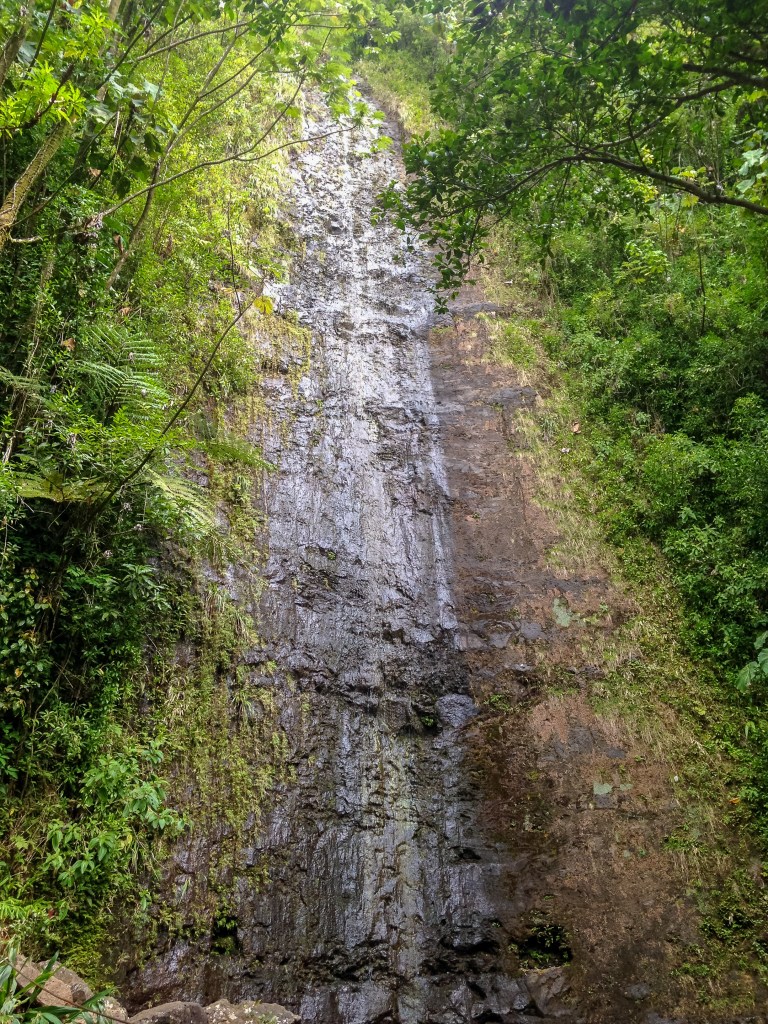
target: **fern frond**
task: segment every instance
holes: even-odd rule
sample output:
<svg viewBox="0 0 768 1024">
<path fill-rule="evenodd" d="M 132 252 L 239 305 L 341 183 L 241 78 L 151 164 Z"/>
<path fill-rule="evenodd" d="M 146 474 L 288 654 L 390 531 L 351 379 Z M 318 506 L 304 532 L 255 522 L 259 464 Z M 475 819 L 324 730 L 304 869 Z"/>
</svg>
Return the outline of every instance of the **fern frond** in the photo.
<svg viewBox="0 0 768 1024">
<path fill-rule="evenodd" d="M 88 360 L 78 359 L 73 368 L 78 374 L 88 377 L 98 392 L 100 398 L 119 391 L 126 384 L 126 373 L 122 368 L 105 363 L 98 363 Z"/>
<path fill-rule="evenodd" d="M 220 433 L 215 436 L 202 441 L 201 448 L 209 457 L 219 462 L 241 465 L 256 469 L 268 469 L 273 467 L 264 459 L 260 448 L 248 441 L 230 434 Z"/>
<path fill-rule="evenodd" d="M 92 479 L 66 479 L 59 473 L 47 475 L 10 472 L 4 475 L 8 478 L 12 490 L 18 498 L 29 500 L 39 498 L 60 502 L 85 502 L 93 500 L 103 490 L 104 484 Z"/>
<path fill-rule="evenodd" d="M 158 370 L 163 365 L 154 343 L 150 338 L 134 333 L 126 327 L 109 324 L 99 323 L 90 325 L 85 329 L 81 337 L 81 343 L 84 349 L 93 356 L 97 356 L 115 366 L 142 372 Z"/>
<path fill-rule="evenodd" d="M 83 331 L 78 348 L 79 356 L 71 363 L 71 372 L 81 378 L 86 378 L 98 401 L 105 406 L 121 405 L 137 420 L 145 420 L 169 402 L 169 395 L 158 380 L 162 361 L 152 340 L 131 331 L 125 326 L 99 323 L 90 325 Z"/>
<path fill-rule="evenodd" d="M 167 391 L 159 385 L 156 378 L 133 370 L 104 363 L 98 363 L 87 360 L 78 360 L 74 368 L 77 373 L 88 378 L 98 395 L 100 401 L 132 406 L 132 410 L 142 416 L 165 406 L 168 402 L 170 397 Z"/>
<path fill-rule="evenodd" d="M 35 397 L 40 397 L 40 382 L 34 378 L 15 374 L 0 365 L 0 382 L 12 388 L 17 391 L 33 395 Z"/>
<path fill-rule="evenodd" d="M 197 485 L 180 477 L 163 474 L 149 469 L 147 475 L 150 481 L 183 517 L 190 528 L 203 533 L 212 532 L 216 528 L 215 511 L 207 494 Z"/>
</svg>

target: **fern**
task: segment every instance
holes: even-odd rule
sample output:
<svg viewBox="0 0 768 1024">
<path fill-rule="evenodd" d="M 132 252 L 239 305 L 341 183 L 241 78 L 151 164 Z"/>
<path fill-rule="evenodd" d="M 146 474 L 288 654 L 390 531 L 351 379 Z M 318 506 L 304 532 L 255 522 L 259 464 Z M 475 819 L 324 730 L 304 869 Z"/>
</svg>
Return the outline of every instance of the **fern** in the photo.
<svg viewBox="0 0 768 1024">
<path fill-rule="evenodd" d="M 213 459 L 221 462 L 241 465 L 256 469 L 270 469 L 274 467 L 264 459 L 260 449 L 248 441 L 229 434 L 223 433 L 204 440 L 201 444 L 203 451 Z"/>
<path fill-rule="evenodd" d="M 167 501 L 186 522 L 187 526 L 195 532 L 206 535 L 214 531 L 216 527 L 215 512 L 207 495 L 195 484 L 180 477 L 166 475 L 151 469 L 147 471 L 147 476 L 152 485 L 159 490 Z"/>
<path fill-rule="evenodd" d="M 113 410 L 115 406 L 122 407 L 138 422 L 149 420 L 169 403 L 170 397 L 158 380 L 162 362 L 152 341 L 125 328 L 112 325 L 93 324 L 86 329 L 81 336 L 79 348 L 83 354 L 71 362 L 71 374 L 89 385 L 103 415 Z"/>
<path fill-rule="evenodd" d="M 25 473 L 12 472 L 8 474 L 12 491 L 20 498 L 28 500 L 38 498 L 48 499 L 57 502 L 84 502 L 92 500 L 103 490 L 104 485 L 93 479 L 77 479 L 65 480 L 60 473 L 52 473 L 47 476 Z"/>
<path fill-rule="evenodd" d="M 39 380 L 28 376 L 23 376 L 14 374 L 0 365 L 0 381 L 17 392 L 26 393 L 31 395 L 37 398 L 41 398 L 40 385 Z"/>
<path fill-rule="evenodd" d="M 138 371 L 159 371 L 162 366 L 162 361 L 151 339 L 134 333 L 125 327 L 99 323 L 90 325 L 82 332 L 81 343 L 88 351 L 117 366 L 129 366 Z"/>
</svg>

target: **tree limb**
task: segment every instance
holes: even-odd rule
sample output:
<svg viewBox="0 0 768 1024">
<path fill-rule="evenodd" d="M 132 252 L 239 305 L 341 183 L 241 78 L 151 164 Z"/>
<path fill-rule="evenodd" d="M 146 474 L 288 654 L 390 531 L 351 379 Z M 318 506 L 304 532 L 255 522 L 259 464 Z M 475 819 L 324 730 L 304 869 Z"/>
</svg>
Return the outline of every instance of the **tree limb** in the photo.
<svg viewBox="0 0 768 1024">
<path fill-rule="evenodd" d="M 19 211 L 27 195 L 44 171 L 48 164 L 58 151 L 68 132 L 70 125 L 66 122 L 60 122 L 46 138 L 30 162 L 8 192 L 0 208 L 0 253 L 7 242 Z"/>
<path fill-rule="evenodd" d="M 736 84 L 749 85 L 759 88 L 768 88 L 768 78 L 751 75 L 732 68 L 712 67 L 695 63 L 689 63 L 687 62 L 682 64 L 683 70 L 691 72 L 710 75 L 725 78 Z"/>
<path fill-rule="evenodd" d="M 0 53 L 0 88 L 2 88 L 8 73 L 17 56 L 26 36 L 35 8 L 35 0 L 30 0 L 26 9 L 22 8 L 22 15 L 18 27 L 7 39 Z"/>
<path fill-rule="evenodd" d="M 682 191 L 697 197 L 700 201 L 708 204 L 734 206 L 758 214 L 768 216 L 768 207 L 748 200 L 709 191 L 692 180 L 658 171 L 646 165 L 634 162 L 610 153 L 595 153 L 589 150 L 586 154 L 577 155 L 575 159 L 585 162 L 612 165 L 637 175 L 643 176 L 667 185 L 677 191 Z"/>
</svg>

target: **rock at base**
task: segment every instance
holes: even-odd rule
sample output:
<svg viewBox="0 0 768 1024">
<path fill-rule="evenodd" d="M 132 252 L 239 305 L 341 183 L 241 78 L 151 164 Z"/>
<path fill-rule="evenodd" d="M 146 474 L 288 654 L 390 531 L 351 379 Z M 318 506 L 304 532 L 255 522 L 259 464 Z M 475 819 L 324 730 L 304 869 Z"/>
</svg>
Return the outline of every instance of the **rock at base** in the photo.
<svg viewBox="0 0 768 1024">
<path fill-rule="evenodd" d="M 543 1016 L 555 1018 L 567 1016 L 570 1012 L 566 1006 L 561 1002 L 561 998 L 569 991 L 570 985 L 566 972 L 562 967 L 553 967 L 541 970 L 532 971 L 525 975 L 525 983 L 538 1012 Z"/>
<path fill-rule="evenodd" d="M 208 1017 L 203 1007 L 196 1003 L 178 1001 L 174 1001 L 143 1010 L 138 1013 L 131 1018 L 131 1024 L 208 1024 Z"/>
<path fill-rule="evenodd" d="M 74 972 L 60 965 L 43 985 L 36 998 L 37 1005 L 60 1006 L 80 1006 L 94 995 L 93 990 Z M 36 962 L 20 955 L 15 960 L 14 967 L 19 987 L 26 986 L 34 982 L 46 968 L 47 962 Z"/>
<path fill-rule="evenodd" d="M 248 1001 L 237 1004 L 231 1004 L 227 999 L 222 999 L 206 1008 L 208 1024 L 301 1024 L 300 1017 L 278 1004 Z"/>
<path fill-rule="evenodd" d="M 124 1024 L 130 1019 L 127 1010 L 114 998 L 109 996 L 101 1000 L 99 1004 L 100 1012 L 106 1016 L 112 1022 L 121 1022 Z"/>
</svg>

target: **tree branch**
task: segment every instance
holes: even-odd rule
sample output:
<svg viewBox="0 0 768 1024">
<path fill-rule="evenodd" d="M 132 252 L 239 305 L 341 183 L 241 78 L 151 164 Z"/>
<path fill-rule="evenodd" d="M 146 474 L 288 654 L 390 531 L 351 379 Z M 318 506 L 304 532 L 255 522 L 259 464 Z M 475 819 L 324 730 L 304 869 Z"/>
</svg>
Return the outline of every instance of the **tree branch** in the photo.
<svg viewBox="0 0 768 1024">
<path fill-rule="evenodd" d="M 112 214 L 125 205 L 145 194 L 199 170 L 232 162 L 241 161 L 255 150 L 268 136 L 285 116 L 287 110 L 293 103 L 303 84 L 304 76 L 288 102 L 262 135 L 250 146 L 245 149 L 224 157 L 203 161 L 191 167 L 184 169 L 141 189 L 99 214 L 97 219 L 101 219 Z M 252 158 L 254 162 L 264 158 L 277 150 L 274 149 Z M 296 140 L 288 145 L 299 144 L 302 140 Z M 317 136 L 321 138 L 326 136 Z"/>
<path fill-rule="evenodd" d="M 17 56 L 26 36 L 34 12 L 35 4 L 34 0 L 30 0 L 27 8 L 23 12 L 17 28 L 7 39 L 0 53 L 0 89 L 4 83 L 8 73 Z"/>
<path fill-rule="evenodd" d="M 26 197 L 62 144 L 70 127 L 67 122 L 60 122 L 46 138 L 32 159 L 8 192 L 0 208 L 0 253 L 9 238 L 17 216 Z"/>
<path fill-rule="evenodd" d="M 596 153 L 591 150 L 572 158 L 583 162 L 612 165 L 640 176 L 646 177 L 667 185 L 677 191 L 683 191 L 696 197 L 702 202 L 714 205 L 725 205 L 741 208 L 757 214 L 768 216 L 768 207 L 743 199 L 709 191 L 692 180 L 658 171 L 646 165 L 634 162 L 610 153 Z"/>
<path fill-rule="evenodd" d="M 744 73 L 732 68 L 710 67 L 694 63 L 686 63 L 682 63 L 683 70 L 691 72 L 710 75 L 725 78 L 736 84 L 749 85 L 759 88 L 768 88 L 768 78 L 756 76 Z"/>
</svg>

